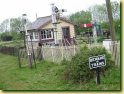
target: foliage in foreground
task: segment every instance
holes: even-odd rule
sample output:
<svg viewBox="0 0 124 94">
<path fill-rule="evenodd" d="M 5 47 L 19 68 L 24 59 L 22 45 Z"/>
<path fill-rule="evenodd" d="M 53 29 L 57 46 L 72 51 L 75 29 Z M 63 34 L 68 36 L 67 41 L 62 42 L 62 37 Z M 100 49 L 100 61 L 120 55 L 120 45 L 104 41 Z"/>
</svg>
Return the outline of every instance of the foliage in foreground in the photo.
<svg viewBox="0 0 124 94">
<path fill-rule="evenodd" d="M 62 79 L 63 73 L 63 72 L 65 69 L 65 64 L 57 64 L 49 62 L 43 61 L 39 62 L 37 65 L 37 69 L 33 68 L 34 69 L 31 69 L 27 66 L 24 67 L 20 69 L 18 66 L 18 64 L 17 57 L 6 55 L 0 54 L 0 89 L 3 90 L 120 90 L 120 69 L 116 67 L 110 69 L 106 72 L 106 76 L 105 77 L 101 76 L 101 84 L 96 86 L 95 79 L 93 79 L 88 82 L 84 84 L 85 83 L 80 84 L 65 82 L 63 78 Z M 27 62 L 26 60 L 25 62 Z"/>
<path fill-rule="evenodd" d="M 111 59 L 111 55 L 109 54 L 105 48 L 101 47 L 94 47 L 90 49 L 87 48 L 89 47 L 84 46 L 86 47 L 81 48 L 80 53 L 77 54 L 73 57 L 71 61 L 66 61 L 66 65 L 67 64 L 65 69 L 65 73 L 64 76 L 67 81 L 71 80 L 72 81 L 75 83 L 84 82 L 88 82 L 92 79 L 94 78 L 95 74 L 95 73 L 94 69 L 90 70 L 89 65 L 89 57 L 100 55 L 105 55 L 106 57 L 106 64 L 107 62 L 106 66 L 101 68 L 101 71 L 103 75 L 105 75 L 105 71 L 106 71 L 110 68 L 111 68 L 114 63 Z"/>
</svg>

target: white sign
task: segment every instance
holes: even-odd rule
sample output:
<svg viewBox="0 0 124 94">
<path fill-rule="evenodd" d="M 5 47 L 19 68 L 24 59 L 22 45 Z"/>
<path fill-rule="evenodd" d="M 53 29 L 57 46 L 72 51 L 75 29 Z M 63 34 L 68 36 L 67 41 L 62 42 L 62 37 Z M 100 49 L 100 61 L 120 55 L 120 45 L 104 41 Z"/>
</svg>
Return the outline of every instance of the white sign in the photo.
<svg viewBox="0 0 124 94">
<path fill-rule="evenodd" d="M 89 68 L 92 69 L 104 66 L 106 66 L 106 60 L 105 55 L 99 55 L 97 56 L 89 57 Z"/>
</svg>

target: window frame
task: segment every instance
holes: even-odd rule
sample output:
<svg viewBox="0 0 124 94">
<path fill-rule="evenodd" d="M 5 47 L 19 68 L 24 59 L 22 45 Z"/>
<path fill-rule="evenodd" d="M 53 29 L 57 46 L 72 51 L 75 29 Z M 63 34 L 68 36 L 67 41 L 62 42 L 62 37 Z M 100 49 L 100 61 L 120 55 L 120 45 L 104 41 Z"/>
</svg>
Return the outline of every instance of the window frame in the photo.
<svg viewBox="0 0 124 94">
<path fill-rule="evenodd" d="M 41 38 L 42 40 L 53 39 L 53 29 L 45 29 L 41 31 Z"/>
<path fill-rule="evenodd" d="M 39 39 L 39 32 L 34 32 L 34 38 L 32 38 L 36 40 Z"/>
</svg>

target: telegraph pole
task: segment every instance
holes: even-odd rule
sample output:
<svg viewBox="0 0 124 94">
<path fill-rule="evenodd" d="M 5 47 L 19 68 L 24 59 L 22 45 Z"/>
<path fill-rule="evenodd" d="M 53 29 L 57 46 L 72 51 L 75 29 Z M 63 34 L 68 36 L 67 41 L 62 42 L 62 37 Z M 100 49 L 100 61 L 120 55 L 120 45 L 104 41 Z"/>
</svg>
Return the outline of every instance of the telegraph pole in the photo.
<svg viewBox="0 0 124 94">
<path fill-rule="evenodd" d="M 112 10 L 110 0 L 106 0 L 106 4 L 108 15 L 110 27 L 110 32 L 112 39 L 112 41 L 115 41 L 115 32 L 113 20 L 112 14 Z"/>
<path fill-rule="evenodd" d="M 29 46 L 29 41 L 27 41 L 31 38 L 30 37 L 27 31 L 27 14 L 23 14 L 22 16 L 23 18 L 25 30 L 25 44 L 28 57 L 29 63 L 29 67 L 32 68 L 32 56 Z"/>
</svg>

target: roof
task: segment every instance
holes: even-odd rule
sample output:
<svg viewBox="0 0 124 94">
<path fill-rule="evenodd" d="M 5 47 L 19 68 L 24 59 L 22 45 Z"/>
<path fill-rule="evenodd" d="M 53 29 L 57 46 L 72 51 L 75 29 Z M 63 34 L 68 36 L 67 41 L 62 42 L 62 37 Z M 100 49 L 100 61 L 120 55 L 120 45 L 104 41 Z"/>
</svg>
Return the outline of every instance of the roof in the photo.
<svg viewBox="0 0 124 94">
<path fill-rule="evenodd" d="M 30 30 L 37 29 L 44 26 L 49 23 L 52 22 L 52 17 L 50 16 L 46 16 L 44 17 L 40 17 L 38 18 L 33 22 L 27 25 L 27 30 Z M 65 18 L 60 17 L 60 19 L 71 24 L 74 24 Z"/>
</svg>

